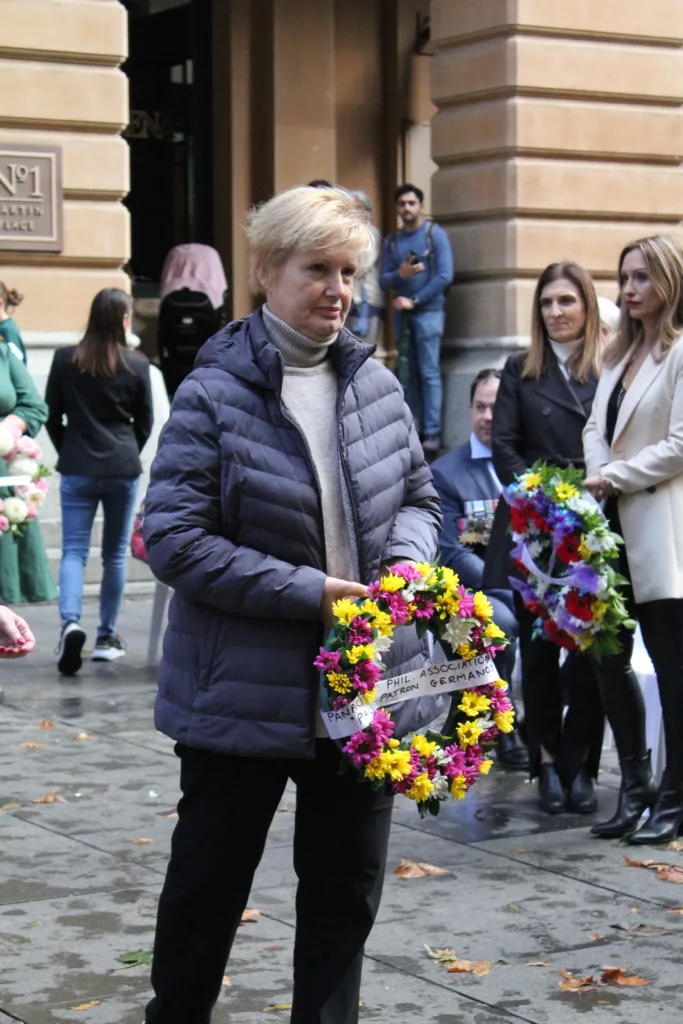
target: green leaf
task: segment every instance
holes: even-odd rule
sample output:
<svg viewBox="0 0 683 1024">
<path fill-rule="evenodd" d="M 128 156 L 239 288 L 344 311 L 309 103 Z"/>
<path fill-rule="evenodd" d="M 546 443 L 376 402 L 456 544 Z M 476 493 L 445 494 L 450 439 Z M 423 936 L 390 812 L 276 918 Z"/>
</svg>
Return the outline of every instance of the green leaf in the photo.
<svg viewBox="0 0 683 1024">
<path fill-rule="evenodd" d="M 153 957 L 153 951 L 136 951 L 117 956 L 116 961 L 123 964 L 124 968 L 129 968 L 144 964 L 151 964 Z"/>
</svg>

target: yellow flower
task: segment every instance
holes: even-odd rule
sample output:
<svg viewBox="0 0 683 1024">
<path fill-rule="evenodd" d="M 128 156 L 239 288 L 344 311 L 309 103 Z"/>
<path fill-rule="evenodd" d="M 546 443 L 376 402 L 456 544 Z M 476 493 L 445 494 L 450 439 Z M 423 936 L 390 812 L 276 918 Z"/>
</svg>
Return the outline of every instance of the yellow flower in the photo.
<svg viewBox="0 0 683 1024">
<path fill-rule="evenodd" d="M 372 704 L 376 696 L 376 689 L 365 691 L 362 695 L 362 701 L 367 704 Z"/>
<path fill-rule="evenodd" d="M 470 717 L 477 718 L 489 711 L 491 704 L 490 699 L 482 694 L 479 694 L 473 691 L 466 691 L 462 696 L 461 702 L 457 708 Z"/>
<path fill-rule="evenodd" d="M 326 674 L 326 677 L 333 689 L 340 694 L 348 693 L 352 689 L 352 685 L 347 675 L 342 673 L 331 672 Z"/>
<path fill-rule="evenodd" d="M 491 604 L 487 597 L 481 591 L 477 591 L 474 596 L 474 614 L 478 617 L 488 622 L 493 618 L 493 609 Z"/>
<path fill-rule="evenodd" d="M 436 582 L 436 578 L 433 567 L 428 563 L 421 562 L 414 566 L 415 570 L 421 574 L 429 584 L 433 584 Z"/>
<path fill-rule="evenodd" d="M 464 643 L 457 646 L 456 652 L 460 658 L 466 661 L 471 659 L 476 656 L 477 652 L 475 648 L 471 647 L 468 643 Z"/>
<path fill-rule="evenodd" d="M 521 477 L 519 482 L 522 487 L 527 490 L 531 490 L 541 485 L 541 476 L 537 473 L 526 473 Z"/>
<path fill-rule="evenodd" d="M 503 691 L 507 691 L 509 687 L 507 682 L 499 678 L 499 679 L 495 680 L 493 684 L 494 688 Z"/>
<path fill-rule="evenodd" d="M 410 752 L 401 750 L 392 750 L 386 755 L 389 760 L 389 765 L 387 773 L 391 781 L 397 782 L 410 775 L 413 766 L 410 757 Z"/>
<path fill-rule="evenodd" d="M 441 569 L 442 580 L 446 587 L 450 591 L 455 591 L 460 582 L 459 577 L 453 570 L 446 566 L 442 566 Z"/>
<path fill-rule="evenodd" d="M 464 775 L 460 774 L 453 779 L 451 783 L 450 790 L 451 795 L 454 799 L 463 800 L 467 792 L 467 782 Z"/>
<path fill-rule="evenodd" d="M 578 549 L 582 559 L 586 562 L 589 562 L 592 556 L 592 553 L 586 544 L 585 534 L 582 534 L 581 541 Z"/>
<path fill-rule="evenodd" d="M 426 758 L 430 757 L 437 748 L 437 744 L 434 742 L 427 741 L 424 735 L 416 734 L 412 737 L 411 745 L 418 753 L 421 757 Z"/>
<path fill-rule="evenodd" d="M 359 614 L 359 610 L 356 604 L 345 598 L 343 598 L 333 604 L 332 609 L 333 614 L 338 621 L 344 625 L 348 625 Z"/>
<path fill-rule="evenodd" d="M 430 794 L 434 791 L 434 786 L 426 773 L 422 773 L 416 777 L 406 795 L 411 799 L 419 803 L 429 799 Z"/>
<path fill-rule="evenodd" d="M 437 597 L 435 604 L 437 611 L 442 619 L 452 615 L 456 615 L 460 605 L 460 597 L 446 592 Z"/>
<path fill-rule="evenodd" d="M 609 607 L 607 603 L 603 601 L 595 601 L 592 607 L 593 614 L 596 621 L 601 621 L 604 617 Z"/>
<path fill-rule="evenodd" d="M 460 747 L 466 747 L 475 745 L 478 741 L 482 731 L 479 725 L 475 722 L 467 722 L 457 726 L 458 743 Z M 506 732 L 511 730 L 502 730 Z"/>
<path fill-rule="evenodd" d="M 482 761 L 478 767 L 479 772 L 484 775 L 488 775 L 494 762 L 490 759 L 485 759 L 487 760 Z"/>
<path fill-rule="evenodd" d="M 503 712 L 498 712 L 493 715 L 494 723 L 501 733 L 509 733 L 513 731 L 514 715 L 514 711 L 511 710 Z"/>
<path fill-rule="evenodd" d="M 361 611 L 371 616 L 370 621 L 371 625 L 376 628 L 381 636 L 390 637 L 393 635 L 393 627 L 391 621 L 391 616 L 387 613 L 380 610 L 376 602 L 367 600 L 363 603 Z"/>
<path fill-rule="evenodd" d="M 563 502 L 575 497 L 579 496 L 579 490 L 571 484 L 561 481 L 556 485 L 555 494 L 557 501 Z"/>
<path fill-rule="evenodd" d="M 375 649 L 369 644 L 365 645 L 356 645 L 346 652 L 347 660 L 353 665 L 357 664 L 363 658 L 373 659 L 375 654 Z"/>
<path fill-rule="evenodd" d="M 505 634 L 494 622 L 490 622 L 487 626 L 484 632 L 484 636 L 489 639 L 505 639 Z"/>
<path fill-rule="evenodd" d="M 372 779 L 382 780 L 390 770 L 391 764 L 389 752 L 382 752 L 373 759 L 364 769 L 364 777 Z"/>
<path fill-rule="evenodd" d="M 586 633 L 579 642 L 579 651 L 584 652 L 590 648 L 594 641 L 594 636 L 590 633 Z"/>
<path fill-rule="evenodd" d="M 380 585 L 382 590 L 392 593 L 402 590 L 406 586 L 406 582 L 404 578 L 396 574 L 390 573 L 380 579 Z"/>
</svg>

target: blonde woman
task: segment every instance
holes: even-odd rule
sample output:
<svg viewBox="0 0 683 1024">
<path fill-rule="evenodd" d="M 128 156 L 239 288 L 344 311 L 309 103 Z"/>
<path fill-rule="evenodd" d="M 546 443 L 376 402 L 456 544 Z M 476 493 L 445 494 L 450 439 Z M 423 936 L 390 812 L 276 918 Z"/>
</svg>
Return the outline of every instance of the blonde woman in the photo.
<svg viewBox="0 0 683 1024">
<path fill-rule="evenodd" d="M 605 660 L 598 671 L 603 700 L 618 750 L 623 777 L 616 815 L 592 830 L 601 837 L 614 838 L 631 833 L 631 842 L 641 844 L 673 840 L 683 825 L 683 348 L 683 256 L 678 242 L 662 236 L 638 240 L 625 248 L 618 261 L 622 311 L 618 333 L 605 355 L 605 366 L 584 436 L 588 488 L 605 503 L 613 529 L 624 537 L 620 569 L 631 580 L 630 611 L 640 624 L 645 644 L 656 671 L 662 707 L 666 747 L 666 769 L 658 791 L 653 782 L 645 739 L 645 715 L 642 695 L 630 663 L 633 646 L 632 633 L 623 631 L 623 653 Z M 633 833 L 643 812 L 652 805 L 653 811 L 645 825 Z"/>
<path fill-rule="evenodd" d="M 373 350 L 344 329 L 356 277 L 375 262 L 370 217 L 347 191 L 334 188 L 298 187 L 276 196 L 253 213 L 248 229 L 255 289 L 264 291 L 268 302 L 249 317 L 228 325 L 201 348 L 194 370 L 178 388 L 153 467 L 146 500 L 144 534 L 152 572 L 174 590 L 161 665 L 156 726 L 178 742 L 182 796 L 166 880 L 160 900 L 147 1022 L 206 1024 L 219 994 L 227 960 L 275 812 L 289 778 L 297 785 L 294 862 L 298 878 L 292 1021 L 298 1024 L 356 1024 L 363 950 L 380 902 L 393 801 L 385 791 L 359 785 L 354 773 L 339 775 L 341 752 L 324 734 L 317 710 L 317 675 L 312 665 L 335 599 L 365 595 L 381 564 L 397 559 L 432 560 L 437 548 L 438 501 L 411 416 L 394 375 L 371 357 Z M 392 646 L 393 671 L 425 663 L 423 650 L 413 629 Z M 431 701 L 404 707 L 416 715 L 402 727 L 423 725 L 439 712 Z"/>
<path fill-rule="evenodd" d="M 532 340 L 528 352 L 510 356 L 504 368 L 496 402 L 492 430 L 493 465 L 502 485 L 509 485 L 539 458 L 558 466 L 583 466 L 582 432 L 591 410 L 600 368 L 601 336 L 597 297 L 589 274 L 576 263 L 563 262 L 547 266 L 537 282 L 532 307 Z M 539 777 L 539 803 L 551 815 L 566 810 L 586 814 L 596 810 L 594 785 L 599 763 L 604 719 L 592 665 L 587 656 L 572 653 L 560 675 L 560 649 L 545 639 L 532 637 L 533 617 L 516 594 L 516 609 L 519 621 L 526 731 L 530 757 L 530 778 Z M 510 506 L 500 501 L 487 551 L 484 584 L 489 589 L 509 586 L 511 540 L 506 532 Z M 563 691 L 569 691 L 568 711 L 564 714 Z"/>
</svg>

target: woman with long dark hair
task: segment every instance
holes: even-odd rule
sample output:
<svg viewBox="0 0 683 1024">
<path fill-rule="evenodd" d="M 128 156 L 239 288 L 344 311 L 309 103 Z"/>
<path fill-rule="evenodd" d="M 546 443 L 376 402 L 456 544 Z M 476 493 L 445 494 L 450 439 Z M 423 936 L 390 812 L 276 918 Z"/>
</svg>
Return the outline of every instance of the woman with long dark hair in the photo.
<svg viewBox="0 0 683 1024">
<path fill-rule="evenodd" d="M 683 344 L 683 250 L 675 239 L 657 236 L 635 241 L 622 251 L 619 261 L 619 280 L 622 308 L 618 332 L 605 354 L 605 368 L 584 437 L 588 489 L 603 501 L 613 529 L 624 537 L 619 569 L 632 583 L 627 593 L 630 615 L 639 621 L 644 643 L 655 669 L 661 702 L 667 765 L 658 789 L 652 776 L 646 743 L 644 699 L 631 665 L 633 633 L 622 630 L 622 653 L 604 659 L 597 670 L 604 704 L 615 739 L 622 772 L 620 796 L 614 817 L 593 827 L 593 833 L 605 839 L 629 835 L 634 844 L 673 841 L 683 827 L 683 524 Z M 652 807 L 648 822 L 637 828 L 642 813 Z"/>
<path fill-rule="evenodd" d="M 531 346 L 526 353 L 511 355 L 505 364 L 495 406 L 492 433 L 493 464 L 497 475 L 505 487 L 539 459 L 556 466 L 583 466 L 582 432 L 590 413 L 600 369 L 601 339 L 600 318 L 594 285 L 588 273 L 576 263 L 562 262 L 549 265 L 539 277 L 533 298 Z M 572 653 L 560 673 L 560 649 L 545 639 L 532 637 L 533 617 L 516 594 L 516 609 L 519 622 L 523 693 L 531 778 L 540 777 L 540 806 L 551 814 L 567 809 L 579 813 L 592 813 L 596 808 L 594 785 L 599 763 L 604 719 L 594 670 L 588 656 Z M 509 507 L 500 501 L 487 553 L 484 586 L 491 587 L 509 586 L 511 542 L 507 530 Z M 564 715 L 564 698 L 568 690 L 568 710 Z"/>
<path fill-rule="evenodd" d="M 87 637 L 80 624 L 84 571 L 89 553 L 93 522 L 100 502 L 104 513 L 102 548 L 103 576 L 100 591 L 100 621 L 92 660 L 112 660 L 125 655 L 125 645 L 115 629 L 125 584 L 126 554 L 141 472 L 140 453 L 152 430 L 153 416 L 148 363 L 144 357 L 126 349 L 126 334 L 131 318 L 130 296 L 118 288 L 102 289 L 93 300 L 85 333 L 79 344 L 56 351 L 47 384 L 46 399 L 50 412 L 46 427 L 59 456 L 57 468 L 62 475 L 60 492 L 62 511 L 62 553 L 59 602 L 62 631 L 58 651 L 58 669 L 65 676 L 76 673 L 82 665 L 81 651 Z"/>
</svg>

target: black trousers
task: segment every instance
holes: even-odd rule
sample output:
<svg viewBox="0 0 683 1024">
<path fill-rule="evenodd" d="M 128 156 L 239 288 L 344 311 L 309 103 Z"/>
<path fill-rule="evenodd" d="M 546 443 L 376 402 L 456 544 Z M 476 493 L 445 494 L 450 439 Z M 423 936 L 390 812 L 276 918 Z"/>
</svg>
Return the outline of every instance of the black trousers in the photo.
<svg viewBox="0 0 683 1024">
<path fill-rule="evenodd" d="M 374 791 L 369 784 L 359 784 L 356 772 L 338 775 L 342 755 L 331 740 L 318 740 L 315 761 L 232 757 L 177 745 L 181 763 L 181 799 L 178 806 L 179 819 L 173 835 L 171 857 L 159 904 L 152 970 L 153 997 L 146 1010 L 146 1024 L 207 1024 L 219 993 L 228 958 L 264 847 L 268 830 L 289 778 L 297 785 L 294 849 L 294 866 L 297 876 L 293 1006 L 290 1020 L 296 1024 L 357 1024 L 364 943 L 372 928 L 379 907 L 384 877 L 393 799 L 385 790 Z"/>
<path fill-rule="evenodd" d="M 544 747 L 555 761 L 566 785 L 570 785 L 583 762 L 592 777 L 597 777 L 604 729 L 604 714 L 594 664 L 588 656 L 571 651 L 561 669 L 559 647 L 545 639 L 532 639 L 532 629 L 534 618 L 524 606 L 520 596 L 515 593 L 515 605 L 518 619 L 522 668 L 522 690 L 524 705 L 526 734 L 530 760 L 530 778 L 536 777 L 540 770 L 540 747 Z"/>
<path fill-rule="evenodd" d="M 630 586 L 624 594 L 630 616 L 639 622 L 645 646 L 655 669 L 661 703 L 666 747 L 667 768 L 679 782 L 683 782 L 683 599 L 663 599 L 637 604 Z M 646 752 L 645 709 L 641 688 L 631 666 L 634 638 L 632 631 L 622 629 L 620 636 L 622 652 L 604 660 L 597 669 L 603 702 L 620 757 L 642 757 Z M 607 503 L 606 511 L 612 530 L 622 533 L 615 499 Z M 621 547 L 618 571 L 631 580 L 626 549 Z"/>
</svg>

